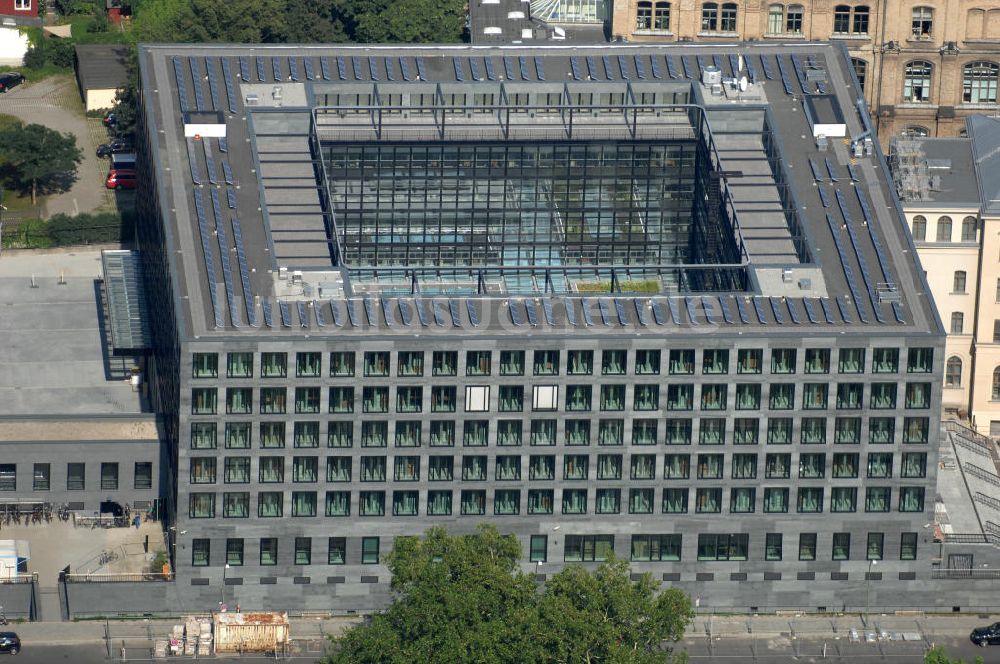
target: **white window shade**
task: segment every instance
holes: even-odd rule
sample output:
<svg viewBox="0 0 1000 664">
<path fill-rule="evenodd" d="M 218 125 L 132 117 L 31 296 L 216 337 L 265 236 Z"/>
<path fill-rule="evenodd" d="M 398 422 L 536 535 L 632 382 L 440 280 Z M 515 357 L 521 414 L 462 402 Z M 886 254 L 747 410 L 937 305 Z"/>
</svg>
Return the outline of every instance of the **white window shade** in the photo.
<svg viewBox="0 0 1000 664">
<path fill-rule="evenodd" d="M 558 402 L 558 386 L 533 386 L 533 410 L 556 410 Z"/>
<path fill-rule="evenodd" d="M 466 412 L 484 412 L 489 410 L 489 404 L 490 390 L 489 386 L 466 386 L 465 408 Z"/>
</svg>

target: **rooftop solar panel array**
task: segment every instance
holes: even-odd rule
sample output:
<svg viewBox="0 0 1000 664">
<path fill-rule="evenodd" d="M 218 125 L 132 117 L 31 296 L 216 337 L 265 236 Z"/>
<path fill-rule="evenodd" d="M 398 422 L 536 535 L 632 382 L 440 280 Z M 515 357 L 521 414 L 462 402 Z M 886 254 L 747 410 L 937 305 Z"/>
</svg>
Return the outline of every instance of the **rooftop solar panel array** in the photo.
<svg viewBox="0 0 1000 664">
<path fill-rule="evenodd" d="M 321 57 L 320 60 L 321 72 L 322 78 L 325 82 L 331 80 L 331 76 L 329 64 L 329 61 L 327 57 Z"/>
<path fill-rule="evenodd" d="M 289 78 L 294 82 L 299 82 L 299 74 L 297 58 L 293 57 L 288 58 Z"/>
<path fill-rule="evenodd" d="M 245 56 L 239 56 L 240 74 L 240 78 L 245 82 L 249 82 L 250 74 L 248 58 Z M 224 67 L 226 62 L 224 59 Z"/>
<path fill-rule="evenodd" d="M 838 182 L 838 178 L 836 172 L 835 166 L 830 158 L 825 158 L 825 162 L 827 173 L 831 182 Z"/>
<path fill-rule="evenodd" d="M 862 294 L 857 285 L 855 279 L 853 269 L 850 264 L 848 256 L 844 248 L 837 225 L 832 216 L 827 212 L 826 218 L 830 231 L 835 243 L 848 286 L 854 302 L 857 307 L 859 312 L 859 316 L 863 322 L 867 322 L 867 313 L 864 306 Z"/>
<path fill-rule="evenodd" d="M 675 79 L 679 78 L 678 70 L 676 68 L 673 57 L 668 54 L 665 58 L 669 75 L 671 79 Z"/>
<path fill-rule="evenodd" d="M 414 308 L 416 309 L 420 324 L 426 327 L 430 324 L 426 307 L 424 300 L 420 299 L 414 299 Z"/>
<path fill-rule="evenodd" d="M 462 327 L 459 303 L 457 299 L 453 298 L 449 298 L 448 302 L 452 323 L 454 327 Z"/>
<path fill-rule="evenodd" d="M 655 79 L 662 79 L 662 74 L 657 56 L 650 56 L 651 68 L 652 74 Z"/>
<path fill-rule="evenodd" d="M 562 300 L 567 319 L 571 325 L 575 326 L 577 325 L 576 310 L 572 299 L 568 298 L 563 298 Z"/>
<path fill-rule="evenodd" d="M 457 58 L 452 58 L 456 80 L 460 82 L 465 82 L 465 76 L 464 71 L 462 65 L 461 59 L 456 57 Z"/>
<path fill-rule="evenodd" d="M 811 323 L 815 324 L 819 323 L 816 313 L 813 307 L 812 303 L 809 298 L 803 298 L 803 304 L 808 318 Z"/>
<path fill-rule="evenodd" d="M 237 109 L 236 102 L 237 97 L 236 96 L 230 64 L 228 59 L 222 58 L 222 68 L 227 98 L 227 105 L 230 113 L 235 114 Z"/>
<path fill-rule="evenodd" d="M 201 185 L 202 183 L 195 152 L 195 150 L 192 139 L 187 140 L 189 166 L 191 173 L 192 182 L 196 185 Z"/>
<path fill-rule="evenodd" d="M 774 80 L 774 72 L 769 61 L 769 56 L 762 54 L 760 57 L 762 67 L 766 80 Z"/>
<path fill-rule="evenodd" d="M 602 322 L 605 326 L 611 325 L 610 314 L 607 301 L 605 298 L 598 298 L 598 307 Z"/>
<path fill-rule="evenodd" d="M 636 72 L 637 77 L 641 80 L 647 79 L 643 57 L 644 56 L 636 55 L 634 57 L 634 65 Z"/>
<path fill-rule="evenodd" d="M 281 319 L 282 327 L 291 327 L 292 323 L 291 312 L 289 303 L 285 301 L 279 301 L 278 303 Z"/>
<path fill-rule="evenodd" d="M 309 57 L 304 57 L 303 62 L 304 70 L 307 80 L 311 81 L 315 80 L 315 72 L 313 66 L 313 60 Z"/>
<path fill-rule="evenodd" d="M 840 190 L 836 190 L 835 195 L 845 221 L 845 225 L 867 290 L 871 301 L 876 319 L 880 322 L 884 322 L 882 317 L 874 282 L 867 265 L 863 249 L 854 227 L 854 222 L 849 213 L 846 200 Z"/>
<path fill-rule="evenodd" d="M 219 250 L 230 317 L 234 327 L 241 327 L 241 317 L 238 309 L 230 261 L 228 241 L 224 223 L 221 217 L 221 211 L 218 206 L 218 193 L 216 189 L 211 189 L 215 211 L 215 222 L 216 234 Z"/>
<path fill-rule="evenodd" d="M 581 310 L 585 325 L 591 328 L 594 324 L 591 311 L 591 304 L 589 298 L 583 298 L 580 300 Z"/>
<path fill-rule="evenodd" d="M 232 216 L 231 220 L 237 257 L 238 266 L 241 278 L 241 282 L 248 319 L 250 326 L 254 327 L 258 327 L 259 323 L 257 317 L 252 294 L 249 269 L 242 234 L 241 225 L 238 218 Z"/>
<path fill-rule="evenodd" d="M 583 80 L 578 58 L 574 56 L 570 58 L 571 72 L 574 80 L 579 81 Z"/>
<path fill-rule="evenodd" d="M 476 81 L 483 81 L 483 76 L 480 70 L 477 62 L 474 58 L 470 58 L 469 63 L 470 67 L 470 71 L 472 78 Z"/>
<path fill-rule="evenodd" d="M 338 72 L 338 76 L 341 81 L 347 80 L 348 76 L 347 77 L 346 65 L 345 60 L 343 56 L 336 56 L 336 63 Z"/>
<path fill-rule="evenodd" d="M 213 311 L 215 328 L 225 328 L 224 316 L 220 308 L 216 291 L 217 283 L 214 262 L 214 257 L 210 239 L 211 233 L 205 211 L 202 190 L 196 189 L 194 193 L 195 208 L 205 263 L 209 294 Z"/>
<path fill-rule="evenodd" d="M 207 173 L 210 184 L 218 184 L 214 159 L 210 147 L 210 142 L 206 140 L 202 140 L 202 141 Z"/>
<path fill-rule="evenodd" d="M 587 67 L 588 75 L 591 80 L 600 80 L 601 78 L 598 73 L 597 70 L 596 62 L 593 56 L 588 55 L 585 59 Z"/>
<path fill-rule="evenodd" d="M 263 82 L 266 80 L 265 75 L 265 65 L 264 58 L 258 56 L 255 58 L 256 62 L 256 68 L 257 72 L 258 82 Z"/>
<path fill-rule="evenodd" d="M 786 93 L 793 96 L 796 92 L 793 86 L 792 81 L 781 56 L 779 54 L 776 58 L 783 86 Z"/>
<path fill-rule="evenodd" d="M 538 322 L 538 314 L 533 302 L 530 298 L 526 298 L 523 300 L 529 325 L 537 328 Z"/>
<path fill-rule="evenodd" d="M 496 75 L 493 63 L 490 57 L 485 57 L 484 61 L 486 73 L 488 80 L 492 81 L 496 81 Z"/>
<path fill-rule="evenodd" d="M 416 65 L 418 74 L 418 79 L 425 81 L 429 80 L 427 76 L 424 62 L 422 57 L 417 57 L 415 60 Z"/>
<path fill-rule="evenodd" d="M 746 308 L 744 298 L 738 296 L 735 298 L 740 319 L 743 324 L 749 324 L 750 320 L 749 315 Z"/>
<path fill-rule="evenodd" d="M 528 67 L 528 62 L 526 56 L 518 56 L 518 63 L 521 80 L 526 81 L 531 80 L 530 73 Z"/>
<path fill-rule="evenodd" d="M 545 75 L 543 65 L 543 59 L 540 57 L 534 57 L 534 64 L 535 66 L 537 79 L 540 81 L 545 81 Z"/>
<path fill-rule="evenodd" d="M 602 61 L 605 78 L 610 81 L 615 80 L 615 76 L 613 70 L 610 58 L 608 55 L 602 55 Z"/>
<path fill-rule="evenodd" d="M 666 324 L 666 320 L 660 301 L 657 299 L 651 299 L 651 310 L 656 324 L 662 326 Z"/>
<path fill-rule="evenodd" d="M 213 59 L 205 57 L 205 65 L 207 73 L 210 95 L 213 110 L 218 111 L 222 110 L 221 96 L 218 84 L 216 70 L 214 64 Z"/>
<path fill-rule="evenodd" d="M 694 69 L 694 65 L 691 61 L 689 56 L 681 56 L 681 61 L 684 77 L 684 78 L 688 79 L 692 79 L 697 77 L 696 73 Z"/>
<path fill-rule="evenodd" d="M 307 328 L 310 326 L 309 322 L 310 318 L 308 314 L 308 308 L 307 303 L 303 301 L 297 302 L 297 306 L 300 328 Z M 311 303 L 309 303 L 310 307 Z"/>
<path fill-rule="evenodd" d="M 364 80 L 363 70 L 363 66 L 361 58 L 353 55 L 351 59 L 352 63 L 352 67 L 354 75 L 354 80 L 359 81 Z"/>
<path fill-rule="evenodd" d="M 618 55 L 618 62 L 621 78 L 625 80 L 630 80 L 630 75 L 627 63 L 626 62 L 626 57 L 623 55 Z"/>
<path fill-rule="evenodd" d="M 401 72 L 404 80 L 408 82 L 412 80 L 411 71 L 408 63 L 406 59 L 400 56 L 399 60 Z"/>
<path fill-rule="evenodd" d="M 835 321 L 827 298 L 820 298 L 819 300 L 826 322 L 832 325 Z"/>
<path fill-rule="evenodd" d="M 262 311 L 265 323 L 269 328 L 273 328 L 274 326 L 272 307 L 271 303 L 266 300 L 262 301 Z"/>
<path fill-rule="evenodd" d="M 377 63 L 377 59 L 372 56 L 368 56 L 368 64 L 369 74 L 372 81 L 379 81 L 380 79 Z"/>
<path fill-rule="evenodd" d="M 734 320 L 732 316 L 732 313 L 727 300 L 727 297 L 720 297 L 719 300 L 720 307 L 725 321 L 728 324 L 733 324 Z"/>
<path fill-rule="evenodd" d="M 193 88 L 194 89 L 196 110 L 202 112 L 208 110 L 205 101 L 201 83 L 202 76 L 201 75 L 197 57 L 191 56 L 189 59 L 189 65 L 191 72 Z"/>
<path fill-rule="evenodd" d="M 185 113 L 191 110 L 190 103 L 187 94 L 187 87 L 180 58 L 174 56 L 172 60 L 174 68 L 175 78 L 178 91 L 178 100 L 180 111 Z"/>
<path fill-rule="evenodd" d="M 274 82 L 281 82 L 284 80 L 280 61 L 279 57 L 271 57 L 272 69 L 272 73 Z"/>
<path fill-rule="evenodd" d="M 668 306 L 673 322 L 678 325 L 682 323 L 679 306 L 676 298 L 668 298 L 667 300 Z"/>
</svg>

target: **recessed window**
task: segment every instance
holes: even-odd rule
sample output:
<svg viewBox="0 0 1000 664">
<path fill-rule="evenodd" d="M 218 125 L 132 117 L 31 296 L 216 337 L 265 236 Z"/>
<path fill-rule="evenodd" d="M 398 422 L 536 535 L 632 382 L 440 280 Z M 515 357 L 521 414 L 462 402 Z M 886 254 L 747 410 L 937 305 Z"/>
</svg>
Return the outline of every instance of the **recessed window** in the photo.
<svg viewBox="0 0 1000 664">
<path fill-rule="evenodd" d="M 558 409 L 558 386 L 551 385 L 547 386 L 539 386 L 537 385 L 533 387 L 533 409 L 537 411 L 549 411 Z"/>
<path fill-rule="evenodd" d="M 465 403 L 465 408 L 466 412 L 485 412 L 489 410 L 490 390 L 489 386 L 466 386 Z"/>
<path fill-rule="evenodd" d="M 931 80 L 933 65 L 925 61 L 913 61 L 906 64 L 904 68 L 904 78 L 903 101 L 913 103 L 930 102 Z"/>
<path fill-rule="evenodd" d="M 260 566 L 273 566 L 277 564 L 278 556 L 278 542 L 277 538 L 271 537 L 265 537 L 260 539 Z"/>
<path fill-rule="evenodd" d="M 193 378 L 216 378 L 218 375 L 218 355 L 214 353 L 194 353 L 192 359 L 192 372 Z"/>
<path fill-rule="evenodd" d="M 192 540 L 192 566 L 197 567 L 204 566 L 208 566 L 210 562 L 210 539 L 196 538 Z"/>
</svg>

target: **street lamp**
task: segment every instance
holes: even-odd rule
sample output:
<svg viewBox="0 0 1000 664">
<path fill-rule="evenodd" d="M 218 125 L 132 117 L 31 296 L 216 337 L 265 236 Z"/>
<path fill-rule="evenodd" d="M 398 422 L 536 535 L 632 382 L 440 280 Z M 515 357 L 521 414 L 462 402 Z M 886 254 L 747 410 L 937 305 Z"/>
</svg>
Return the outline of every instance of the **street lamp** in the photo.
<svg viewBox="0 0 1000 664">
<path fill-rule="evenodd" d="M 220 612 L 225 610 L 225 588 L 227 576 L 227 572 L 230 567 L 230 564 L 226 563 L 223 569 L 223 573 L 222 584 L 220 591 Z"/>
<path fill-rule="evenodd" d="M 866 607 L 864 623 L 866 628 L 869 626 L 870 612 L 870 586 L 873 567 L 877 565 L 877 560 L 871 559 L 869 563 L 868 573 L 866 575 Z"/>
</svg>

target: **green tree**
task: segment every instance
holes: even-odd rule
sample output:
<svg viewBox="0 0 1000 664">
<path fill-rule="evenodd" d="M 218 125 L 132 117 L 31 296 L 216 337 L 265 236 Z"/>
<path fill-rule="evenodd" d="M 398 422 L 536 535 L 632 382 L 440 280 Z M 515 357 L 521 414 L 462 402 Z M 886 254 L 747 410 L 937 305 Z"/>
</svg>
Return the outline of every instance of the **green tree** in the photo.
<svg viewBox="0 0 1000 664">
<path fill-rule="evenodd" d="M 688 596 L 673 588 L 659 593 L 659 586 L 648 574 L 632 582 L 626 562 L 612 560 L 593 573 L 574 565 L 553 576 L 540 594 L 533 577 L 519 569 L 520 546 L 514 535 L 501 536 L 494 527 L 483 525 L 473 535 L 449 536 L 443 528 L 431 528 L 423 538 L 398 538 L 387 561 L 397 599 L 384 611 L 339 638 L 325 664 L 438 662 L 443 661 L 480 662 L 484 664 L 570 662 L 666 663 L 680 659 L 660 645 L 665 641 L 677 642 L 693 615 Z"/>
<path fill-rule="evenodd" d="M 356 41 L 369 43 L 388 42 L 427 43 L 450 43 L 462 41 L 465 25 L 465 3 L 461 0 L 334 0 L 334 15 L 343 21 L 351 38 Z"/>
<path fill-rule="evenodd" d="M 925 653 L 924 664 L 967 664 L 964 659 L 953 659 L 949 657 L 943 647 L 938 646 Z M 984 661 L 982 657 L 977 656 L 972 664 L 983 664 Z"/>
<path fill-rule="evenodd" d="M 61 133 L 38 124 L 29 124 L 21 127 L 10 127 L 0 131 L 0 156 L 9 182 L 16 188 L 26 192 L 30 190 L 32 205 L 36 204 L 38 191 L 47 192 L 68 189 L 75 177 L 76 167 L 82 159 L 81 150 L 77 147 L 75 135 Z"/>
</svg>

